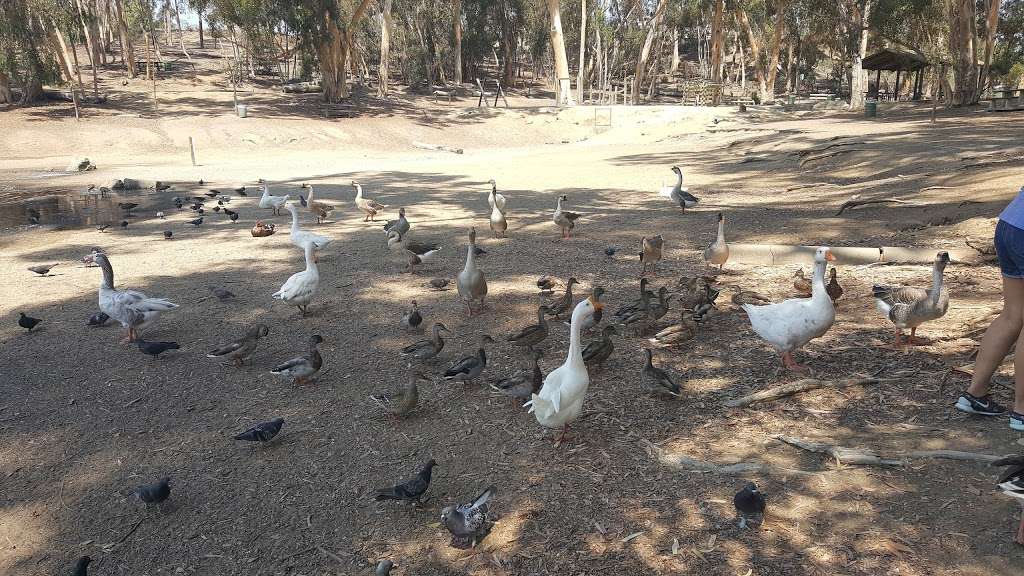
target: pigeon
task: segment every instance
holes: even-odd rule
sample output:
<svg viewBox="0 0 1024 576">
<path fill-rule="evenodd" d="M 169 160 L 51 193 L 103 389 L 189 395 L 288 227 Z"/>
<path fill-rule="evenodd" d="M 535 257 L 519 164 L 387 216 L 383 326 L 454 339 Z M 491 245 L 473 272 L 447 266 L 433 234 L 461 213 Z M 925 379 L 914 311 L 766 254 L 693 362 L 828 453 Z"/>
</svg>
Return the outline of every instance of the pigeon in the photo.
<svg viewBox="0 0 1024 576">
<path fill-rule="evenodd" d="M 747 528 L 747 516 L 763 516 L 766 508 L 766 500 L 764 496 L 758 489 L 755 483 L 751 482 L 744 486 L 734 497 L 734 505 L 740 519 L 739 524 L 739 528 Z"/>
<path fill-rule="evenodd" d="M 392 568 L 394 564 L 391 560 L 381 560 L 375 569 L 374 576 L 389 576 Z"/>
<path fill-rule="evenodd" d="M 990 466 L 1005 467 L 998 480 L 997 487 L 1006 495 L 1018 500 L 1022 507 L 1021 514 L 1021 519 L 1015 540 L 1017 544 L 1024 545 L 1024 456 L 1010 456 L 991 462 Z"/>
<path fill-rule="evenodd" d="M 167 342 L 153 341 L 137 340 L 136 342 L 140 351 L 155 358 L 156 358 L 162 353 L 168 350 L 180 349 L 177 342 Z"/>
<path fill-rule="evenodd" d="M 164 212 L 160 211 L 159 210 L 156 214 L 156 217 L 162 220 L 165 219 L 165 215 Z"/>
<path fill-rule="evenodd" d="M 149 504 L 159 504 L 165 501 L 170 495 L 171 489 L 169 477 L 164 477 L 158 482 L 153 484 L 141 485 L 133 489 L 129 495 L 136 495 L 143 502 Z"/>
<path fill-rule="evenodd" d="M 453 536 L 451 546 L 459 548 L 467 548 L 476 545 L 488 531 L 488 503 L 497 493 L 496 487 L 490 486 L 479 495 L 473 502 L 445 507 L 441 513 L 441 522 Z"/>
<path fill-rule="evenodd" d="M 605 255 L 609 257 L 613 257 L 616 253 L 618 249 L 617 247 L 613 246 L 607 246 L 604 251 Z"/>
<path fill-rule="evenodd" d="M 126 220 L 122 220 L 120 224 L 120 226 L 121 228 L 126 230 L 129 224 L 130 223 Z"/>
<path fill-rule="evenodd" d="M 223 207 L 224 205 L 224 201 L 219 199 L 217 204 L 218 204 L 219 207 Z"/>
<path fill-rule="evenodd" d="M 173 233 L 171 230 L 165 230 L 163 233 L 163 237 L 166 239 L 172 239 Z"/>
<path fill-rule="evenodd" d="M 224 203 L 228 203 L 233 199 L 229 196 L 225 195 L 222 195 L 218 197 L 218 203 L 223 206 Z"/>
<path fill-rule="evenodd" d="M 221 301 L 227 300 L 235 297 L 235 294 L 226 289 L 218 287 L 209 287 L 210 291 Z"/>
<path fill-rule="evenodd" d="M 229 217 L 232 222 L 234 222 L 238 220 L 239 216 L 237 212 L 233 212 L 229 214 Z M 229 212 L 225 208 L 225 213 Z"/>
<path fill-rule="evenodd" d="M 479 246 L 478 246 L 474 244 L 473 247 L 474 255 L 477 256 L 482 256 L 487 254 L 487 251 Z"/>
<path fill-rule="evenodd" d="M 196 211 L 199 216 L 201 216 L 204 214 L 204 210 L 205 209 L 201 208 Z"/>
<path fill-rule="evenodd" d="M 237 215 L 237 212 L 235 212 L 231 210 L 224 206 L 223 210 L 224 214 L 228 216 Z"/>
<path fill-rule="evenodd" d="M 436 465 L 435 459 L 430 459 L 423 466 L 416 476 L 404 483 L 391 487 L 378 489 L 374 497 L 375 501 L 395 500 L 409 502 L 419 503 L 422 496 L 428 488 L 431 480 L 432 470 Z"/>
<path fill-rule="evenodd" d="M 87 576 L 87 567 L 92 561 L 91 557 L 87 556 L 81 556 L 76 562 L 75 566 L 72 571 L 72 576 Z"/>
<path fill-rule="evenodd" d="M 212 189 L 205 193 L 205 197 L 206 196 L 210 198 L 214 198 L 217 197 L 220 193 L 219 191 Z"/>
<path fill-rule="evenodd" d="M 421 327 L 423 320 L 421 313 L 419 311 L 416 300 L 411 301 L 412 306 L 411 310 L 404 314 L 400 320 L 400 324 L 402 327 L 415 330 Z"/>
<path fill-rule="evenodd" d="M 236 440 L 262 442 L 268 442 L 276 436 L 280 431 L 285 421 L 283 418 L 276 418 L 270 421 L 260 423 L 233 437 Z"/>
<path fill-rule="evenodd" d="M 110 226 L 109 222 L 108 224 L 104 224 L 96 226 L 96 230 L 101 233 L 102 233 Z"/>
<path fill-rule="evenodd" d="M 26 329 L 30 331 L 43 320 L 35 318 L 28 316 L 23 312 L 21 312 L 18 322 L 19 326 Z"/>
<path fill-rule="evenodd" d="M 181 200 L 176 199 L 174 203 L 176 207 L 176 209 L 181 210 L 183 207 L 183 202 L 179 201 Z"/>
<path fill-rule="evenodd" d="M 197 211 L 203 208 L 203 204 L 199 203 L 195 203 L 190 206 L 191 210 L 196 211 Z"/>
<path fill-rule="evenodd" d="M 219 205 L 213 207 L 213 211 L 218 214 L 221 210 L 221 206 Z"/>
<path fill-rule="evenodd" d="M 41 276 L 47 275 L 53 267 L 57 266 L 60 263 L 54 263 L 56 264 L 29 266 L 27 269 Z"/>
<path fill-rule="evenodd" d="M 434 278 L 429 281 L 428 286 L 435 290 L 446 290 L 451 280 L 444 278 Z"/>
<path fill-rule="evenodd" d="M 101 311 L 91 316 L 88 320 L 88 326 L 93 327 L 100 327 L 105 325 L 109 321 L 110 317 L 105 313 Z"/>
<path fill-rule="evenodd" d="M 198 186 L 202 187 L 203 185 L 204 187 L 205 183 L 203 179 L 200 179 L 198 182 Z"/>
<path fill-rule="evenodd" d="M 199 218 L 192 220 L 188 221 L 187 223 L 192 225 L 196 227 L 200 226 L 203 222 L 203 218 L 201 215 Z"/>
</svg>

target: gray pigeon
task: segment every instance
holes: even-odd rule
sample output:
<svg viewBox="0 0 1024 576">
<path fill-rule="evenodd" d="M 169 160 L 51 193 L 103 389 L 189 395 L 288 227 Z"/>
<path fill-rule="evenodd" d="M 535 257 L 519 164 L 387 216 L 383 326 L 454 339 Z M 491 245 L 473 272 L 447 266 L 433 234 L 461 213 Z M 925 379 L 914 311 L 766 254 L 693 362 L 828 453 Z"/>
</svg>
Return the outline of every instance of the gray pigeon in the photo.
<svg viewBox="0 0 1024 576">
<path fill-rule="evenodd" d="M 171 490 L 169 477 L 164 477 L 157 483 L 139 486 L 132 490 L 131 494 L 138 496 L 141 501 L 148 504 L 153 503 L 160 504 L 169 497 Z"/>
<path fill-rule="evenodd" d="M 489 532 L 488 511 L 488 503 L 497 494 L 496 486 L 490 486 L 479 495 L 473 502 L 445 507 L 441 513 L 441 522 L 453 536 L 451 546 L 464 549 L 474 546 Z"/>
<path fill-rule="evenodd" d="M 210 287 L 211 292 L 221 301 L 230 299 L 235 297 L 235 294 L 226 289 L 218 287 Z"/>
<path fill-rule="evenodd" d="M 270 421 L 260 423 L 233 437 L 235 440 L 265 442 L 268 442 L 278 434 L 284 423 L 284 418 L 276 418 Z"/>
<path fill-rule="evenodd" d="M 77 560 L 74 568 L 72 572 L 72 576 L 87 576 L 87 567 L 92 561 L 91 557 L 86 555 L 81 557 Z"/>
<path fill-rule="evenodd" d="M 391 560 L 381 560 L 378 564 L 374 572 L 374 576 L 389 576 L 392 568 L 394 564 Z"/>
<path fill-rule="evenodd" d="M 416 476 L 405 483 L 390 487 L 378 489 L 374 497 L 375 501 L 395 500 L 419 503 L 422 496 L 428 488 L 431 480 L 432 470 L 436 465 L 435 459 L 431 459 L 423 465 L 423 466 Z"/>
<path fill-rule="evenodd" d="M 100 327 L 105 325 L 110 319 L 109 315 L 101 311 L 91 316 L 88 321 L 88 326 L 95 327 Z"/>
</svg>

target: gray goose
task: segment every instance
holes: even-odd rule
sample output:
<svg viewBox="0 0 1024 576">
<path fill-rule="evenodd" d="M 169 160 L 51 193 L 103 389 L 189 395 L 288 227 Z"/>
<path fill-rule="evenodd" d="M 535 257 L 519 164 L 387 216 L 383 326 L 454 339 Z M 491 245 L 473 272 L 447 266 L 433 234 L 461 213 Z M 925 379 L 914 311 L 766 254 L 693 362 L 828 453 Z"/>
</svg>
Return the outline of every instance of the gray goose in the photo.
<svg viewBox="0 0 1024 576">
<path fill-rule="evenodd" d="M 946 314 L 949 304 L 948 290 L 943 286 L 943 272 L 950 260 L 948 252 L 942 251 L 937 254 L 934 261 L 932 287 L 926 288 L 889 285 L 874 285 L 873 290 L 877 309 L 893 323 L 896 329 L 895 347 L 902 345 L 902 330 L 909 327 L 911 331 L 906 344 L 914 345 L 922 342 L 916 339 L 916 329 L 923 323 L 940 318 Z"/>
</svg>

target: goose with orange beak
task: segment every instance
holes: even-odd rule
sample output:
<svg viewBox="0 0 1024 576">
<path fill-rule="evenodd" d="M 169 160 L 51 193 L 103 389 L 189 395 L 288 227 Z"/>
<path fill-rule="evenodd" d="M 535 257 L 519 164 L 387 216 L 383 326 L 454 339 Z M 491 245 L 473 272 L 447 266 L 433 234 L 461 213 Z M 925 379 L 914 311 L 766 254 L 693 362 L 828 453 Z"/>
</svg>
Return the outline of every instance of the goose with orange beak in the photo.
<svg viewBox="0 0 1024 576">
<path fill-rule="evenodd" d="M 835 313 L 833 303 L 826 290 L 824 279 L 827 262 L 836 260 L 828 247 L 818 247 L 815 253 L 813 274 L 811 285 L 811 297 L 790 299 L 778 303 L 759 306 L 748 304 L 742 306 L 749 318 L 754 332 L 776 350 L 780 353 L 785 367 L 791 370 L 803 372 L 808 369 L 796 363 L 792 356 L 793 352 L 801 348 L 810 341 L 825 334 L 834 323 Z"/>
</svg>

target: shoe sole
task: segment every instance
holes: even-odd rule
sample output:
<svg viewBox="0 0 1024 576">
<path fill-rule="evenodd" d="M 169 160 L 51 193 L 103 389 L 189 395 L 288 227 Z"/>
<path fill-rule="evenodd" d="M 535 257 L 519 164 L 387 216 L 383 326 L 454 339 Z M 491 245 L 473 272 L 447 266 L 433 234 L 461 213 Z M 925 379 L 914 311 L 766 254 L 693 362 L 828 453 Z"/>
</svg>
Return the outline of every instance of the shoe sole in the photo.
<svg viewBox="0 0 1024 576">
<path fill-rule="evenodd" d="M 1009 422 L 1010 428 L 1016 431 L 1024 432 L 1024 421 L 1017 418 L 1011 417 Z"/>
<path fill-rule="evenodd" d="M 955 403 L 955 408 L 963 412 L 977 415 L 988 416 L 997 416 L 1005 412 L 1001 412 L 979 411 L 973 408 L 969 402 L 961 402 L 962 398 Z M 1020 430 L 1024 432 L 1024 423 L 1022 423 Z"/>
</svg>

